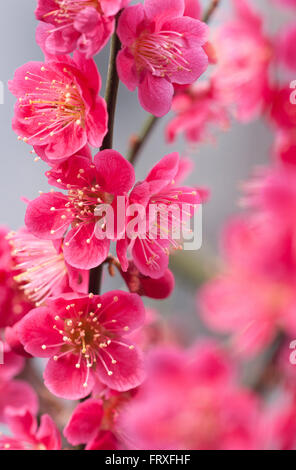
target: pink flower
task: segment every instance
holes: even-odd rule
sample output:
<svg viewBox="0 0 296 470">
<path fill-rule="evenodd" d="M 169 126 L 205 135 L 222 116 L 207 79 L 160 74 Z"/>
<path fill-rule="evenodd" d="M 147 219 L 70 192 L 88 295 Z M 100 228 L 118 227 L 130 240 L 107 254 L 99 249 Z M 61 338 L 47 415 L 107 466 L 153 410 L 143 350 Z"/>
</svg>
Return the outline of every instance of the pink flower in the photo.
<svg viewBox="0 0 296 470">
<path fill-rule="evenodd" d="M 73 52 L 76 48 L 88 58 L 99 52 L 107 43 L 114 29 L 115 22 L 114 17 L 119 11 L 122 8 L 128 4 L 130 0 L 38 0 L 38 5 L 35 13 L 37 19 L 50 24 L 47 31 L 48 36 L 45 43 L 46 49 L 50 54 L 65 54 Z"/>
<path fill-rule="evenodd" d="M 186 138 L 189 143 L 200 143 L 212 137 L 209 129 L 211 125 L 215 125 L 225 129 L 229 127 L 229 122 L 228 113 L 225 106 L 221 103 L 218 96 L 216 96 L 215 89 L 212 82 L 203 82 L 187 89 L 183 92 L 177 93 L 173 101 L 172 110 L 177 114 L 169 123 L 166 130 L 166 135 L 168 142 L 173 142 L 179 134 L 184 133 Z"/>
<path fill-rule="evenodd" d="M 69 294 L 54 300 L 48 300 L 46 307 L 42 307 L 32 310 L 22 321 L 20 325 L 20 338 L 27 352 L 37 357 L 49 358 L 44 375 L 45 384 L 51 392 L 58 396 L 69 399 L 78 399 L 87 396 L 92 390 L 96 379 L 114 390 L 125 391 L 137 386 L 143 381 L 143 372 L 142 361 L 139 351 L 126 337 L 130 332 L 142 325 L 144 321 L 144 308 L 140 299 L 137 295 L 115 291 L 99 296 L 77 297 Z"/>
<path fill-rule="evenodd" d="M 61 161 L 83 149 L 87 143 L 94 147 L 100 147 L 107 130 L 107 114 L 105 100 L 98 95 L 101 87 L 101 79 L 93 59 L 87 60 L 80 53 L 74 53 L 73 58 L 66 56 L 48 57 L 45 62 L 30 62 L 17 69 L 13 80 L 9 82 L 9 90 L 18 98 L 15 108 L 15 115 L 13 121 L 13 129 L 18 134 L 20 139 L 34 146 L 36 153 L 45 158 L 52 164 Z"/>
<path fill-rule="evenodd" d="M 295 131 L 296 123 L 296 108 L 295 104 L 293 104 L 291 99 L 293 90 L 287 86 L 277 89 L 273 90 L 271 111 L 270 115 L 271 121 L 275 124 L 277 128 L 284 130 L 287 132 L 291 132 Z"/>
<path fill-rule="evenodd" d="M 37 420 L 34 414 L 25 407 L 21 410 L 16 411 L 12 409 L 8 409 L 6 413 L 6 421 L 12 433 L 12 437 L 1 435 L 0 438 L 0 450 L 61 450 L 61 438 L 57 427 L 49 415 L 43 415 L 41 418 L 41 422 L 39 428 L 38 427 Z"/>
<path fill-rule="evenodd" d="M 254 12 L 246 0 L 233 0 L 236 17 L 219 28 L 213 41 L 218 59 L 218 65 L 214 72 L 213 81 L 221 101 L 234 108 L 236 118 L 244 122 L 255 118 L 262 112 L 269 100 L 269 67 L 272 56 L 271 42 L 265 36 L 263 32 L 262 20 L 258 13 Z"/>
<path fill-rule="evenodd" d="M 134 263 L 138 270 L 145 276 L 158 279 L 163 276 L 168 267 L 169 259 L 169 248 L 180 249 L 180 241 L 175 239 L 177 230 L 181 228 L 185 221 L 191 218 L 200 201 L 200 196 L 195 188 L 175 186 L 175 180 L 178 176 L 180 161 L 177 152 L 166 156 L 152 168 L 146 179 L 135 186 L 129 197 L 130 208 L 135 204 L 143 209 L 140 216 L 142 223 L 130 236 L 128 232 L 126 238 L 117 242 L 117 253 L 124 272 L 129 268 L 126 254 L 128 246 L 131 252 Z M 151 214 L 151 205 L 158 210 Z"/>
<path fill-rule="evenodd" d="M 121 433 L 125 437 L 128 448 L 138 449 L 169 450 L 222 450 L 255 449 L 258 445 L 258 437 L 256 431 L 256 427 L 258 423 L 258 404 L 255 396 L 249 391 L 236 386 L 232 377 L 233 373 L 232 367 L 216 345 L 209 343 L 203 343 L 188 352 L 172 349 L 160 349 L 151 353 L 147 371 L 148 377 L 136 396 L 123 410 L 118 423 Z"/>
<path fill-rule="evenodd" d="M 36 394 L 32 388 L 25 382 L 21 380 L 15 380 L 14 377 L 18 375 L 23 370 L 25 363 L 24 359 L 12 352 L 5 342 L 3 345 L 3 364 L 0 364 L 0 423 L 6 422 L 6 414 L 7 408 L 18 410 L 25 406 L 29 408 L 32 412 L 36 412 L 38 408 L 38 399 Z"/>
<path fill-rule="evenodd" d="M 117 196 L 125 196 L 134 184 L 134 171 L 130 163 L 118 153 L 112 150 L 105 150 L 95 155 L 94 164 L 86 158 L 74 156 L 70 160 L 68 164 L 62 166 L 62 170 L 58 168 L 46 173 L 53 184 L 55 180 L 57 186 L 68 189 L 68 195 L 58 192 L 52 192 L 43 194 L 29 204 L 27 210 L 25 219 L 28 229 L 37 237 L 48 240 L 56 240 L 62 238 L 70 225 L 70 231 L 66 234 L 63 248 L 63 252 L 66 262 L 79 269 L 90 269 L 99 265 L 105 260 L 109 252 L 110 240 L 107 236 L 102 239 L 96 237 L 96 224 L 102 219 L 102 215 L 96 215 L 96 208 L 105 204 L 111 204 L 116 214 L 117 206 Z M 120 235 L 116 232 L 115 237 Z"/>
<path fill-rule="evenodd" d="M 57 296 L 63 292 L 72 290 L 77 292 L 84 293 L 88 293 L 88 281 L 89 275 L 88 271 L 77 270 L 68 265 L 65 260 L 62 250 L 62 240 L 44 240 L 34 237 L 25 227 L 17 232 L 11 232 L 8 236 L 9 242 L 11 246 L 15 272 L 14 280 L 18 283 L 20 289 L 23 290 L 26 297 L 38 307 L 49 297 Z"/>
<path fill-rule="evenodd" d="M 163 116 L 170 111 L 174 91 L 173 83 L 182 85 L 193 83 L 206 69 L 208 62 L 207 56 L 202 47 L 206 42 L 208 29 L 205 24 L 194 18 L 184 17 L 184 0 L 145 0 L 144 5 L 140 4 L 126 8 L 120 17 L 117 32 L 123 46 L 117 58 L 117 66 L 119 77 L 132 92 L 139 87 L 139 100 L 143 108 L 156 116 Z"/>
<path fill-rule="evenodd" d="M 150 298 L 157 299 L 164 299 L 170 296 L 174 289 L 175 281 L 173 273 L 168 269 L 166 270 L 164 274 L 161 278 L 155 279 L 142 275 L 139 271 L 132 260 L 128 261 L 128 268 L 126 272 L 125 272 L 120 269 L 120 273 L 129 288 L 130 292 L 135 293 L 142 296 L 146 296 Z"/>
</svg>

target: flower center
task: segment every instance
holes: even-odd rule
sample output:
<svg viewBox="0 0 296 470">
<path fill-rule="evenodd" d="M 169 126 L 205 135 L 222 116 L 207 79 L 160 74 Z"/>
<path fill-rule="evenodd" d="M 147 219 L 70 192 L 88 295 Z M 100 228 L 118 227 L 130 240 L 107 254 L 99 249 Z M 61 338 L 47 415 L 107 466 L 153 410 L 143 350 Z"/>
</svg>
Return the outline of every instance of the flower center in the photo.
<svg viewBox="0 0 296 470">
<path fill-rule="evenodd" d="M 90 369 L 95 368 L 98 361 L 100 361 L 109 376 L 113 376 L 113 371 L 109 368 L 118 364 L 109 350 L 112 343 L 134 350 L 134 346 L 126 344 L 118 340 L 118 331 L 128 331 L 130 327 L 116 328 L 117 319 L 103 320 L 103 315 L 107 307 L 101 304 L 92 305 L 90 310 L 90 303 L 93 298 L 93 294 L 89 294 L 89 307 L 83 311 L 77 310 L 77 306 L 73 303 L 66 306 L 67 318 L 54 317 L 58 324 L 52 327 L 58 331 L 62 338 L 62 342 L 58 344 L 49 346 L 43 344 L 42 349 L 53 348 L 60 347 L 60 354 L 53 357 L 56 362 L 62 357 L 71 353 L 79 357 L 75 366 L 79 370 L 84 362 L 87 370 L 84 385 L 85 389 L 88 385 Z M 118 302 L 118 297 L 114 296 L 112 304 Z"/>
<path fill-rule="evenodd" d="M 39 137 L 40 143 L 49 137 L 53 137 L 63 131 L 72 124 L 83 127 L 85 126 L 85 108 L 83 100 L 70 71 L 64 68 L 63 73 L 56 71 L 57 79 L 50 79 L 48 76 L 52 75 L 52 71 L 42 65 L 39 75 L 28 71 L 24 79 L 34 83 L 36 88 L 31 87 L 31 91 L 19 99 L 20 107 L 25 108 L 28 115 L 24 118 L 27 124 L 36 128 L 37 132 L 32 136 L 23 138 L 24 142 L 28 142 L 34 138 Z"/>
<path fill-rule="evenodd" d="M 135 42 L 132 47 L 138 71 L 139 73 L 144 69 L 148 69 L 153 75 L 161 77 L 168 76 L 180 71 L 186 71 L 190 72 L 189 62 L 183 57 L 183 50 L 186 46 L 186 42 L 183 34 L 177 32 L 167 31 L 162 31 L 157 33 L 150 33 L 144 32 Z"/>
<path fill-rule="evenodd" d="M 34 302 L 37 307 L 43 303 L 47 297 L 51 296 L 59 283 L 62 282 L 67 272 L 63 254 L 57 252 L 51 241 L 38 239 L 30 234 L 25 232 L 15 233 L 11 232 L 8 236 L 11 245 L 13 249 L 12 253 L 15 263 L 14 269 L 20 272 L 13 278 L 20 286 L 26 296 L 30 301 Z"/>
</svg>

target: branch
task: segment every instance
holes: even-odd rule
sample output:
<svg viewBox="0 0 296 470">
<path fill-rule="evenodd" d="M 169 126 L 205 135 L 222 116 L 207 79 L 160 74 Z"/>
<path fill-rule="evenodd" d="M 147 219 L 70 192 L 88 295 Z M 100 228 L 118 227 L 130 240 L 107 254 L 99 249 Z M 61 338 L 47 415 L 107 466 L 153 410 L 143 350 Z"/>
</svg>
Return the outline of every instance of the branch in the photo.
<svg viewBox="0 0 296 470">
<path fill-rule="evenodd" d="M 159 118 L 156 117 L 152 115 L 150 115 L 147 119 L 139 135 L 137 136 L 132 137 L 131 140 L 132 144 L 128 153 L 128 157 L 127 157 L 130 163 L 134 165 L 141 150 L 146 141 L 150 135 L 155 126 L 158 121 Z"/>
<path fill-rule="evenodd" d="M 106 86 L 105 99 L 107 105 L 108 117 L 108 131 L 104 139 L 101 150 L 111 149 L 113 145 L 113 133 L 114 129 L 115 115 L 119 83 L 119 79 L 116 66 L 116 58 L 121 46 L 119 39 L 116 33 L 118 19 L 121 12 L 118 13 L 116 20 L 115 32 L 112 37 L 110 49 L 110 53 L 108 71 Z M 103 264 L 91 270 L 90 269 L 89 288 L 89 293 L 92 293 L 96 295 L 100 294 L 103 269 Z"/>
<path fill-rule="evenodd" d="M 221 0 L 212 0 L 212 1 L 202 20 L 203 22 L 208 23 L 212 16 L 215 11 L 219 5 L 220 1 Z"/>
</svg>

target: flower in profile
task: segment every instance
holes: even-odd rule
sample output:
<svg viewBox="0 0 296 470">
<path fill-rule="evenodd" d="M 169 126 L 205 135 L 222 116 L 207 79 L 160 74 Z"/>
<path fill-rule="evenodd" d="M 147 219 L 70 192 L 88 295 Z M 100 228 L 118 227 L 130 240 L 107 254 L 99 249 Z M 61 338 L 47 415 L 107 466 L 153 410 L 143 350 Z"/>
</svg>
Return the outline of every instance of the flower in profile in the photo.
<svg viewBox="0 0 296 470">
<path fill-rule="evenodd" d="M 38 0 L 38 4 L 35 14 L 37 19 L 41 21 L 50 24 L 46 31 L 48 36 L 45 42 L 45 46 L 48 53 L 53 54 L 67 54 L 73 52 L 76 48 L 88 58 L 96 54 L 105 46 L 111 35 L 114 29 L 115 21 L 114 17 L 119 11 L 122 8 L 128 4 L 130 0 Z"/>
<path fill-rule="evenodd" d="M 52 164 L 64 160 L 85 147 L 87 143 L 94 147 L 100 147 L 107 130 L 107 113 L 105 100 L 99 96 L 101 85 L 101 79 L 95 63 L 92 59 L 86 60 L 83 55 L 76 52 L 73 57 L 67 56 L 48 56 L 45 62 L 30 62 L 17 69 L 13 80 L 9 82 L 9 89 L 17 98 L 13 123 L 13 130 L 19 135 L 19 139 L 33 146 L 36 153 Z"/>
<path fill-rule="evenodd" d="M 87 396 L 93 390 L 96 380 L 115 390 L 126 391 L 139 385 L 144 380 L 143 367 L 141 355 L 136 346 L 131 343 L 127 336 L 135 329 L 142 326 L 145 316 L 144 306 L 139 296 L 119 291 L 113 291 L 100 296 L 93 295 L 78 297 L 74 295 L 68 294 L 56 299 L 49 299 L 46 306 L 32 310 L 21 322 L 19 329 L 20 339 L 26 351 L 33 356 L 49 358 L 44 375 L 45 384 L 51 392 L 58 396 L 69 399 L 78 399 Z"/>
<path fill-rule="evenodd" d="M 213 78 L 216 89 L 220 96 L 220 100 L 229 106 L 233 107 L 236 118 L 244 122 L 256 118 L 262 112 L 269 100 L 270 91 L 269 76 L 269 67 L 273 54 L 271 42 L 263 33 L 262 17 L 252 9 L 247 0 L 232 0 L 235 8 L 235 17 L 218 28 L 213 43 L 218 59 L 218 64 L 214 71 Z"/>
<path fill-rule="evenodd" d="M 170 250 L 182 249 L 180 239 L 186 230 L 186 223 L 190 220 L 201 201 L 199 191 L 195 188 L 181 187 L 176 184 L 180 165 L 179 153 L 173 153 L 166 156 L 155 165 L 145 180 L 136 184 L 129 197 L 127 213 L 140 211 L 138 224 L 127 225 L 127 232 L 125 238 L 117 241 L 117 253 L 123 272 L 128 270 L 127 249 L 131 252 L 134 264 L 141 274 L 156 279 L 163 277 L 168 267 Z"/>
<path fill-rule="evenodd" d="M 179 134 L 184 134 L 187 141 L 192 144 L 203 142 L 208 139 L 212 138 L 210 128 L 212 126 L 217 126 L 225 129 L 229 127 L 229 122 L 228 111 L 224 104 L 220 102 L 219 98 L 216 94 L 213 82 L 202 82 L 192 86 L 176 94 L 173 100 L 172 109 L 176 114 L 166 127 L 166 135 L 168 142 L 174 142 L 176 138 Z"/>
<path fill-rule="evenodd" d="M 122 440 L 117 428 L 117 423 L 122 407 L 128 403 L 134 391 L 121 393 L 110 390 L 107 390 L 97 396 L 94 392 L 91 398 L 78 405 L 74 411 L 67 425 L 64 430 L 64 435 L 72 445 L 77 445 L 86 444 L 85 450 L 117 450 L 122 449 Z"/>
<path fill-rule="evenodd" d="M 206 24 L 196 19 L 184 16 L 184 0 L 164 0 L 160 2 L 156 0 L 145 0 L 144 5 L 140 4 L 128 7 L 124 10 L 119 20 L 117 32 L 123 47 L 117 58 L 117 66 L 119 77 L 129 90 L 134 91 L 138 86 L 140 103 L 145 110 L 157 116 L 162 116 L 170 111 L 174 90 L 173 84 L 186 85 L 194 83 L 206 69 L 208 64 L 208 59 L 203 47 L 207 40 L 208 28 Z"/>
<path fill-rule="evenodd" d="M 109 149 L 96 154 L 93 164 L 88 158 L 73 156 L 67 164 L 46 173 L 50 181 L 60 187 L 68 190 L 68 194 L 57 192 L 44 193 L 28 204 L 25 221 L 28 228 L 36 237 L 47 240 L 58 240 L 66 234 L 63 246 L 63 253 L 67 263 L 79 269 L 90 269 L 96 267 L 105 260 L 108 254 L 110 245 L 110 239 L 107 235 L 101 238 L 96 236 L 97 224 L 104 223 L 105 217 L 98 213 L 98 208 L 108 205 L 114 207 L 115 221 L 117 220 L 117 195 L 124 198 L 133 185 L 135 177 L 133 168 L 129 162 L 117 152 Z M 120 230 L 120 226 L 114 227 L 114 231 Z M 114 233 L 113 237 L 117 238 L 118 233 Z M 125 206 L 123 206 L 123 215 L 125 210 Z"/>
<path fill-rule="evenodd" d="M 188 352 L 172 348 L 162 348 L 154 350 L 149 356 L 146 381 L 140 388 L 136 396 L 124 407 L 118 421 L 118 426 L 125 440 L 127 448 L 163 450 L 249 450 L 259 448 L 259 437 L 256 431 L 258 425 L 259 409 L 256 397 L 249 391 L 235 384 L 235 370 L 233 364 L 226 358 L 224 353 L 213 343 L 201 343 Z"/>
<path fill-rule="evenodd" d="M 155 299 L 164 299 L 170 296 L 174 289 L 175 281 L 173 273 L 168 269 L 164 272 L 164 274 L 161 278 L 155 279 L 151 278 L 140 273 L 133 261 L 129 260 L 128 264 L 128 268 L 125 273 L 120 267 L 120 273 L 129 288 L 130 292 L 135 293 L 139 295 L 144 296 Z"/>
<path fill-rule="evenodd" d="M 41 418 L 40 425 L 38 428 L 37 417 L 28 408 L 24 407 L 22 409 L 17 411 L 10 408 L 7 409 L 6 414 L 6 422 L 13 436 L 0 435 L 0 450 L 61 450 L 61 437 L 57 427 L 49 415 L 42 415 Z"/>
<path fill-rule="evenodd" d="M 12 251 L 13 265 L 15 272 L 14 280 L 18 283 L 20 289 L 24 291 L 25 297 L 37 306 L 39 306 L 49 297 L 57 296 L 62 293 L 71 290 L 81 293 L 87 293 L 88 289 L 88 280 L 89 276 L 88 271 L 76 270 L 66 263 L 62 249 L 63 240 L 57 240 L 53 241 L 40 239 L 31 234 L 25 227 L 17 232 L 10 232 L 7 237 L 9 241 Z"/>
</svg>

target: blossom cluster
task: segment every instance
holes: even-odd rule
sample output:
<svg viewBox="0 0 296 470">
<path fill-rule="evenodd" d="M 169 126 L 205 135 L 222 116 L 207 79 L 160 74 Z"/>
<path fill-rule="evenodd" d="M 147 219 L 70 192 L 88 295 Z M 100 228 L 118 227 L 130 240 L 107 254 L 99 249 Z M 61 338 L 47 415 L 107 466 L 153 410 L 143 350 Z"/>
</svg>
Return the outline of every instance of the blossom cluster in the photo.
<svg viewBox="0 0 296 470">
<path fill-rule="evenodd" d="M 132 3 L 128 0 L 38 0 L 35 14 L 38 21 L 36 40 L 44 56 L 43 62 L 29 62 L 18 68 L 8 86 L 16 101 L 12 127 L 19 140 L 32 147 L 31 152 L 46 163 L 45 179 L 53 188 L 27 203 L 24 226 L 13 232 L 3 226 L 0 230 L 0 330 L 5 364 L 0 365 L 0 422 L 10 429 L 9 435 L 0 435 L 0 450 L 60 450 L 65 447 L 89 450 L 183 450 L 296 449 L 295 406 L 295 372 L 287 364 L 287 344 L 296 334 L 295 308 L 296 302 L 295 212 L 296 208 L 296 108 L 290 83 L 280 83 L 272 73 L 275 67 L 291 75 L 296 71 L 295 24 L 285 28 L 274 37 L 266 31 L 264 19 L 248 0 L 232 0 L 233 17 L 214 29 L 207 24 L 219 2 L 215 2 L 206 13 L 198 0 L 148 0 Z M 230 129 L 232 118 L 244 124 L 263 116 L 274 135 L 271 166 L 261 170 L 244 186 L 244 203 L 250 210 L 229 222 L 223 236 L 224 271 L 203 285 L 196 298 L 200 315 L 210 329 L 230 336 L 228 348 L 217 340 L 197 340 L 186 348 L 179 327 L 143 305 L 143 297 L 161 300 L 171 296 L 176 282 L 169 265 L 171 253 L 182 248 L 182 237 L 175 239 L 175 230 L 189 223 L 209 196 L 208 188 L 184 185 L 183 181 L 192 170 L 192 160 L 173 151 L 161 158 L 141 181 L 136 182 L 134 160 L 112 148 L 114 112 L 118 81 L 134 92 L 137 88 L 139 105 L 155 119 L 174 113 L 165 130 L 167 142 L 173 143 L 180 133 L 191 147 L 214 137 L 211 128 Z M 280 345 L 271 365 L 280 400 L 265 400 L 266 382 L 244 383 L 240 371 L 241 361 L 265 351 L 280 340 Z M 102 98 L 102 80 L 94 58 L 111 40 L 108 87 L 114 88 Z M 106 266 L 111 279 L 118 273 L 122 288 L 100 293 Z M 37 387 L 32 367 L 37 364 L 45 369 Z M 55 414 L 54 407 L 61 407 L 61 399 L 69 400 L 69 409 Z M 295 0 L 276 2 L 295 8 Z M 110 210 L 114 220 L 111 228 L 107 215 Z M 134 224 L 134 207 L 141 208 Z M 159 209 L 151 218 L 151 205 Z"/>
</svg>

